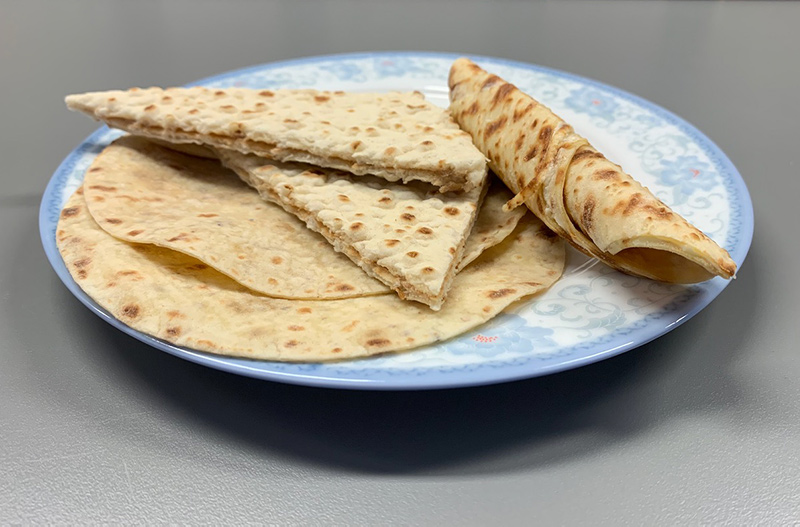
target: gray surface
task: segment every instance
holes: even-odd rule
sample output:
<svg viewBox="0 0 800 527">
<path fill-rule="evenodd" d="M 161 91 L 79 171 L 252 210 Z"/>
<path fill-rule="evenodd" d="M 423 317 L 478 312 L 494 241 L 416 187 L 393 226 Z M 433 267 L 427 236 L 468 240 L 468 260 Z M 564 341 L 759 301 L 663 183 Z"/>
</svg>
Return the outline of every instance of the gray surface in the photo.
<svg viewBox="0 0 800 527">
<path fill-rule="evenodd" d="M 238 522 L 399 524 L 482 523 L 614 524 L 785 523 L 800 518 L 800 355 L 797 350 L 799 317 L 797 140 L 800 37 L 796 29 L 800 5 L 791 3 L 603 2 L 533 4 L 519 1 L 497 2 L 219 2 L 0 1 L 0 402 L 0 522 Z M 197 366 L 147 347 L 111 328 L 84 308 L 67 291 L 46 262 L 37 234 L 37 207 L 43 188 L 58 163 L 96 125 L 64 109 L 61 98 L 69 92 L 134 85 L 176 84 L 246 65 L 313 54 L 374 49 L 423 49 L 493 55 L 555 67 L 608 82 L 660 104 L 695 123 L 727 152 L 749 185 L 756 211 L 755 241 L 737 280 L 707 309 L 679 329 L 635 351 L 577 371 L 493 387 L 422 393 L 362 393 L 293 387 L 241 378 Z"/>
</svg>

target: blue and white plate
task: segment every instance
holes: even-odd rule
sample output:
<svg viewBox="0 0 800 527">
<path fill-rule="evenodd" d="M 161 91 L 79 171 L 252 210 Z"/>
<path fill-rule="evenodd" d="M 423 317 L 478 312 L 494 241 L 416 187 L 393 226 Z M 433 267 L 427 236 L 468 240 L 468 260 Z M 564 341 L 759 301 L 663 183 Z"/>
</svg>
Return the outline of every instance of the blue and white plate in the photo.
<svg viewBox="0 0 800 527">
<path fill-rule="evenodd" d="M 207 366 L 252 377 L 313 386 L 370 389 L 424 389 L 486 384 L 539 376 L 584 365 L 633 349 L 677 327 L 705 307 L 729 284 L 720 277 L 694 286 L 669 285 L 623 275 L 570 249 L 564 276 L 549 291 L 520 305 L 479 328 L 453 340 L 397 355 L 332 364 L 291 364 L 220 357 L 176 346 L 133 330 L 107 313 L 87 296 L 71 278 L 57 250 L 54 236 L 59 212 L 69 195 L 79 186 L 92 159 L 120 133 L 104 127 L 95 132 L 64 160 L 47 186 L 40 209 L 40 231 L 46 254 L 60 278 L 77 298 L 113 326 L 158 349 Z M 538 66 L 487 57 L 471 57 L 481 66 L 513 83 L 553 109 L 598 148 L 653 191 L 661 199 L 728 250 L 739 267 L 747 254 L 753 231 L 753 210 L 747 188 L 732 163 L 709 139 L 687 122 L 650 102 L 598 82 Z M 315 57 L 267 64 L 216 76 L 193 84 L 215 87 L 294 88 L 360 91 L 420 90 L 434 103 L 447 106 L 447 72 L 456 55 L 412 52 L 384 52 Z"/>
</svg>

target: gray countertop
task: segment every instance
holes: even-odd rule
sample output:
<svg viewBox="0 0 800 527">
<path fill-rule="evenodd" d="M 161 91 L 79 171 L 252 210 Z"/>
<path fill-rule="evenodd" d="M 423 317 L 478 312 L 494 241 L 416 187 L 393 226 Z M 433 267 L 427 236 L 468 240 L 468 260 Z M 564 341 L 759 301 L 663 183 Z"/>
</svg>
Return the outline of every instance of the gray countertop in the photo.
<svg viewBox="0 0 800 527">
<path fill-rule="evenodd" d="M 465 524 L 786 524 L 800 519 L 800 310 L 798 181 L 796 160 L 800 83 L 800 3 L 695 2 L 349 1 L 5 1 L 0 2 L 0 469 L 0 523 L 158 523 Z M 755 234 L 749 255 L 737 278 L 708 308 L 672 333 L 621 356 L 562 374 L 488 387 L 412 393 L 353 392 L 291 386 L 240 377 L 201 367 L 148 347 L 119 332 L 85 309 L 66 289 L 46 261 L 38 236 L 37 214 L 43 188 L 59 163 L 97 125 L 64 109 L 65 93 L 139 85 L 175 85 L 243 66 L 324 53 L 412 49 L 491 55 L 557 68 L 612 84 L 663 106 L 692 122 L 727 153 L 749 186 L 755 209 Z"/>
</svg>

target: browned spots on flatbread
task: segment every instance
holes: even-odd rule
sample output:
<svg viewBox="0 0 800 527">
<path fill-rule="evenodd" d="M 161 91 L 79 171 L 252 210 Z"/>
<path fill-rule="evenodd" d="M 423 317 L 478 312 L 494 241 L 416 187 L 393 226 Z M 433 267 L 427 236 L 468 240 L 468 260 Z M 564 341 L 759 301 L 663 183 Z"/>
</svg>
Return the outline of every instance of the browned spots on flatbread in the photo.
<svg viewBox="0 0 800 527">
<path fill-rule="evenodd" d="M 354 231 L 361 229 L 363 227 L 363 223 L 359 222 L 354 222 L 356 223 L 351 224 L 349 228 Z"/>
<path fill-rule="evenodd" d="M 537 287 L 542 285 L 541 283 L 537 282 L 523 282 L 523 284 L 528 285 L 533 287 Z"/>
<path fill-rule="evenodd" d="M 111 224 L 120 224 L 124 222 L 120 219 L 116 218 L 105 218 L 105 220 L 104 221 Z"/>
<path fill-rule="evenodd" d="M 425 274 L 430 274 L 436 271 L 435 270 L 433 267 L 426 267 L 422 269 L 422 272 Z"/>
<path fill-rule="evenodd" d="M 407 221 L 412 221 L 416 219 L 416 217 L 412 214 L 408 213 L 404 213 L 402 214 L 401 214 L 400 218 Z"/>
<path fill-rule="evenodd" d="M 419 227 L 421 228 L 417 229 L 417 232 L 424 235 L 429 235 L 433 234 L 433 230 L 428 227 Z"/>
<path fill-rule="evenodd" d="M 315 101 L 320 103 L 329 101 L 330 99 L 330 97 L 325 95 L 316 95 L 314 98 Z"/>
<path fill-rule="evenodd" d="M 180 233 L 180 234 L 171 238 L 167 239 L 168 242 L 183 241 L 189 241 L 189 234 L 184 232 L 185 233 Z"/>
<path fill-rule="evenodd" d="M 394 239 L 387 239 L 389 240 L 385 240 L 385 244 L 389 247 L 393 247 L 400 243 L 400 240 Z"/>
<path fill-rule="evenodd" d="M 486 313 L 490 313 L 492 311 L 492 307 L 490 306 L 485 306 L 481 309 Z"/>
<path fill-rule="evenodd" d="M 199 346 L 203 346 L 209 348 L 216 348 L 217 346 L 215 342 L 209 340 L 203 339 L 199 339 L 196 341 Z"/>
<path fill-rule="evenodd" d="M 384 347 L 390 345 L 391 341 L 387 339 L 383 338 L 374 338 L 367 341 L 366 344 L 369 347 Z"/>
<path fill-rule="evenodd" d="M 88 172 L 98 172 L 103 170 L 103 168 L 101 167 L 97 167 L 97 166 L 89 169 Z"/>
<path fill-rule="evenodd" d="M 246 258 L 246 256 L 241 254 L 239 255 L 237 255 L 237 258 L 241 260 L 247 259 Z"/>
<path fill-rule="evenodd" d="M 167 312 L 167 315 L 170 320 L 177 318 L 186 318 L 185 314 L 177 310 L 171 310 Z"/>
<path fill-rule="evenodd" d="M 425 126 L 423 129 L 424 132 L 431 132 L 435 129 L 433 127 L 429 126 Z"/>
<path fill-rule="evenodd" d="M 465 116 L 466 115 L 474 115 L 478 113 L 479 109 L 478 103 L 477 102 L 473 102 L 468 109 L 464 111 Z"/>
<path fill-rule="evenodd" d="M 176 337 L 180 335 L 182 331 L 181 327 L 177 326 L 171 326 L 173 327 L 168 327 L 165 331 L 167 336 L 174 337 Z"/>
<path fill-rule="evenodd" d="M 429 140 L 426 140 L 419 143 L 423 146 L 433 146 L 434 144 L 433 142 Z"/>
<path fill-rule="evenodd" d="M 278 283 L 279 282 L 275 279 L 270 277 L 269 279 L 268 277 L 268 283 L 271 285 L 277 285 Z"/>
<path fill-rule="evenodd" d="M 449 252 L 451 255 L 455 255 L 456 251 L 456 249 L 455 247 L 451 247 L 449 248 Z"/>
<path fill-rule="evenodd" d="M 273 97 L 275 93 L 269 90 L 262 90 L 264 91 L 260 91 L 258 95 L 264 97 Z"/>
<path fill-rule="evenodd" d="M 486 129 L 485 136 L 488 137 L 490 136 L 500 129 L 505 125 L 507 121 L 507 117 L 504 116 L 489 124 Z"/>
<path fill-rule="evenodd" d="M 80 269 L 86 266 L 92 262 L 91 258 L 87 257 L 81 259 L 74 262 L 73 261 L 73 266 Z"/>
<path fill-rule="evenodd" d="M 211 213 L 202 213 L 204 214 L 199 214 L 197 215 L 198 217 L 207 218 L 217 217 L 218 215 L 219 214 Z"/>
<path fill-rule="evenodd" d="M 173 100 L 171 96 L 164 95 L 161 99 L 162 102 L 168 103 L 172 101 Z"/>
<path fill-rule="evenodd" d="M 349 202 L 350 200 L 347 196 L 343 194 L 339 194 L 338 196 L 338 200 L 342 202 Z"/>
<path fill-rule="evenodd" d="M 228 112 L 232 112 L 236 110 L 236 107 L 232 105 L 228 104 L 220 106 L 220 109 L 225 111 Z"/>
<path fill-rule="evenodd" d="M 297 311 L 298 313 L 303 314 L 308 314 L 312 313 L 312 309 L 307 307 L 302 307 L 304 308 L 298 308 Z"/>
<path fill-rule="evenodd" d="M 460 212 L 458 208 L 452 207 L 447 207 L 443 209 L 445 213 L 451 216 L 456 216 L 461 213 Z"/>
<path fill-rule="evenodd" d="M 614 170 L 603 170 L 594 173 L 593 177 L 595 179 L 610 180 L 617 179 L 619 176 L 618 172 Z"/>
<path fill-rule="evenodd" d="M 62 210 L 61 215 L 62 218 L 66 218 L 74 216 L 80 212 L 80 207 L 76 206 L 72 207 L 69 207 Z"/>
<path fill-rule="evenodd" d="M 122 316 L 127 317 L 125 318 L 133 319 L 137 318 L 140 314 L 140 308 L 137 304 L 131 303 L 132 304 L 127 304 L 123 306 L 121 312 Z"/>
<path fill-rule="evenodd" d="M 304 331 L 305 329 L 305 327 L 297 325 L 291 325 L 287 328 L 291 331 Z"/>
<path fill-rule="evenodd" d="M 135 229 L 137 230 L 132 230 L 127 233 L 127 235 L 135 237 L 136 236 L 137 236 L 143 232 L 145 232 L 144 231 L 140 229 Z"/>
<path fill-rule="evenodd" d="M 573 162 L 588 158 L 601 158 L 605 157 L 600 153 L 589 149 L 584 149 L 575 154 L 572 159 Z"/>
<path fill-rule="evenodd" d="M 288 340 L 284 345 L 285 347 L 290 348 L 296 347 L 299 343 L 298 341 L 294 340 Z"/>
<path fill-rule="evenodd" d="M 156 109 L 156 107 L 154 104 L 150 104 L 144 108 L 144 111 L 152 111 Z"/>
<path fill-rule="evenodd" d="M 387 196 L 383 196 L 385 197 L 381 197 L 378 201 L 381 203 L 387 203 L 392 201 L 392 198 Z"/>
<path fill-rule="evenodd" d="M 271 258 L 271 260 L 273 264 L 278 265 L 282 263 L 283 261 L 283 259 L 279 256 L 275 256 Z"/>
<path fill-rule="evenodd" d="M 553 129 L 551 126 L 544 126 L 540 132 L 537 140 L 540 144 L 542 152 L 545 152 L 548 148 L 552 137 Z"/>
<path fill-rule="evenodd" d="M 585 231 L 590 231 L 593 226 L 593 217 L 594 211 L 596 204 L 595 200 L 591 196 L 584 201 L 581 217 L 582 225 Z"/>
<path fill-rule="evenodd" d="M 500 102 L 509 97 L 511 93 L 515 90 L 515 86 L 509 83 L 505 83 L 499 87 L 492 100 L 492 108 L 496 107 Z"/>
<path fill-rule="evenodd" d="M 394 147 L 389 147 L 384 150 L 384 154 L 387 155 L 392 155 L 398 150 Z"/>
<path fill-rule="evenodd" d="M 483 90 L 490 88 L 496 84 L 502 81 L 498 76 L 492 74 L 485 80 L 481 87 L 482 91 Z"/>
<path fill-rule="evenodd" d="M 492 299 L 496 299 L 501 298 L 508 295 L 516 293 L 516 289 L 504 288 L 494 291 L 489 291 L 486 296 Z"/>
<path fill-rule="evenodd" d="M 188 113 L 193 115 L 199 113 L 199 110 L 195 108 L 195 109 L 190 110 Z"/>
<path fill-rule="evenodd" d="M 342 330 L 344 332 L 352 332 L 359 323 L 359 320 L 354 320 L 349 324 L 343 327 Z"/>
<path fill-rule="evenodd" d="M 336 290 L 342 292 L 346 292 L 354 290 L 354 289 L 355 288 L 348 284 L 341 284 L 336 287 Z"/>
<path fill-rule="evenodd" d="M 418 252 L 414 251 L 409 251 L 411 252 L 407 252 L 406 255 L 411 258 L 416 258 L 419 254 Z"/>
<path fill-rule="evenodd" d="M 642 208 L 657 217 L 661 219 L 672 219 L 673 213 L 664 206 L 657 207 L 649 204 Z"/>
<path fill-rule="evenodd" d="M 523 158 L 524 161 L 527 162 L 534 158 L 537 155 L 538 151 L 538 147 L 535 143 L 525 155 Z"/>
<path fill-rule="evenodd" d="M 338 347 L 336 347 L 331 350 L 332 353 L 340 353 L 342 350 L 342 348 Z"/>
<path fill-rule="evenodd" d="M 538 127 L 539 121 L 538 119 L 535 119 L 532 124 L 531 127 L 531 129 L 536 129 Z"/>
<path fill-rule="evenodd" d="M 532 102 L 524 108 L 519 108 L 515 109 L 512 118 L 512 122 L 516 122 L 532 110 L 535 106 Z"/>
<path fill-rule="evenodd" d="M 622 215 L 628 215 L 641 203 L 642 199 L 642 193 L 635 193 L 630 199 L 622 211 Z"/>
<path fill-rule="evenodd" d="M 523 133 L 517 137 L 515 144 L 515 148 L 516 150 L 520 150 L 522 148 L 526 135 Z"/>
<path fill-rule="evenodd" d="M 357 151 L 363 144 L 362 141 L 358 140 L 353 142 L 352 142 L 350 146 L 353 151 Z"/>
<path fill-rule="evenodd" d="M 694 232 L 690 232 L 689 235 L 689 236 L 695 240 L 701 240 L 702 238 L 701 236 Z"/>
<path fill-rule="evenodd" d="M 224 96 L 225 94 L 225 92 L 221 90 L 218 90 L 214 92 L 215 97 L 216 96 Z"/>
<path fill-rule="evenodd" d="M 92 185 L 88 187 L 91 189 L 98 190 L 106 192 L 114 192 L 118 189 L 116 187 L 101 185 Z"/>
<path fill-rule="evenodd" d="M 187 266 L 187 269 L 200 271 L 205 270 L 209 268 L 209 266 L 203 263 L 197 263 Z"/>
</svg>

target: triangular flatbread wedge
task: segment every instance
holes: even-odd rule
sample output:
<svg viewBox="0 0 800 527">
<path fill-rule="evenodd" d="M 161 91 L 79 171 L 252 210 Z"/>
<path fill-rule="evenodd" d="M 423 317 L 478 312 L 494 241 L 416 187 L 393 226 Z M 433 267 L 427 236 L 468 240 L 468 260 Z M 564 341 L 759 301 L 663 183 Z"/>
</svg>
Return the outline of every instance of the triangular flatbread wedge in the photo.
<svg viewBox="0 0 800 527">
<path fill-rule="evenodd" d="M 431 185 L 415 182 L 406 185 L 391 183 L 369 176 L 354 177 L 344 172 L 293 163 L 281 163 L 231 151 L 219 150 L 218 154 L 225 165 L 232 169 L 245 181 L 258 190 L 262 197 L 281 206 L 301 219 L 313 230 L 323 235 L 336 249 L 349 257 L 368 274 L 380 280 L 396 291 L 400 297 L 421 302 L 436 310 L 441 308 L 464 250 L 466 240 L 470 233 L 486 188 L 486 183 L 466 193 L 440 193 Z"/>
<path fill-rule="evenodd" d="M 306 90 L 258 90 L 239 88 L 218 89 L 194 88 L 155 88 L 85 93 L 66 97 L 66 105 L 73 110 L 79 110 L 113 127 L 153 139 L 187 145 L 203 145 L 230 149 L 282 161 L 295 161 L 339 169 L 358 175 L 375 175 L 390 181 L 423 181 L 440 188 L 442 192 L 469 191 L 482 186 L 487 172 L 486 158 L 444 110 L 427 101 L 421 93 L 353 93 Z"/>
</svg>

